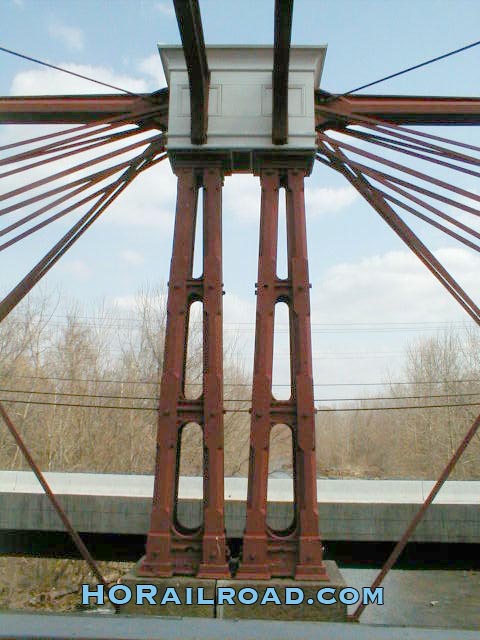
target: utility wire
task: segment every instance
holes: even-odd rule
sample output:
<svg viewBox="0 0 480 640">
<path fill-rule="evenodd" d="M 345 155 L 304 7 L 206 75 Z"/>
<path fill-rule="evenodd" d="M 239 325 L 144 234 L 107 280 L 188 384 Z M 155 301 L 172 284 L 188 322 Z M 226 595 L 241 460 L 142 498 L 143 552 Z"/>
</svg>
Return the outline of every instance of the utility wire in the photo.
<svg viewBox="0 0 480 640">
<path fill-rule="evenodd" d="M 457 320 L 444 321 L 436 320 L 430 321 L 400 321 L 370 322 L 345 322 L 329 323 L 315 322 L 311 323 L 311 327 L 339 327 L 362 326 L 370 327 L 373 326 L 384 326 L 407 325 L 411 326 L 424 325 L 444 326 L 458 325 L 462 326 L 466 324 L 476 326 L 473 321 Z M 106 323 L 110 323 L 108 319 L 97 315 L 81 315 L 71 321 L 77 324 L 84 320 L 101 321 Z M 140 324 L 143 320 L 129 317 L 120 317 L 115 319 L 115 323 Z M 255 321 L 239 321 L 237 322 L 224 322 L 223 325 L 239 326 L 246 325 L 255 326 Z M 63 318 L 67 320 L 71 317 L 67 314 L 54 314 L 50 317 L 57 319 Z M 192 320 L 190 324 L 203 325 L 203 320 Z M 278 326 L 282 326 L 289 327 L 288 322 L 278 323 Z M 15 322 L 22 322 L 21 318 Z"/>
<path fill-rule="evenodd" d="M 355 382 L 333 383 L 319 383 L 312 385 L 315 387 L 328 387 L 333 386 L 337 387 L 348 386 L 380 386 L 389 385 L 393 386 L 400 385 L 418 385 L 441 384 L 468 383 L 479 383 L 480 379 L 460 379 L 458 380 L 412 381 L 412 382 L 407 381 L 393 382 L 388 381 L 376 382 Z M 21 379 L 52 380 L 70 382 L 85 382 L 101 384 L 134 384 L 159 385 L 159 381 L 143 380 L 96 379 L 92 378 L 81 378 L 46 376 L 24 375 L 10 375 L 9 378 Z M 252 387 L 251 383 L 235 383 L 224 383 L 224 386 Z M 275 383 L 271 386 L 278 387 L 290 387 L 291 385 L 287 383 Z M 187 386 L 199 386 L 199 383 L 187 383 Z"/>
<path fill-rule="evenodd" d="M 138 94 L 112 84 L 97 80 L 91 77 L 71 71 L 66 69 L 46 62 L 19 52 L 14 51 L 0 46 L 0 51 L 7 53 L 12 55 L 35 63 L 59 71 L 106 87 L 120 91 L 134 97 L 142 99 L 148 99 L 148 97 Z"/>
<path fill-rule="evenodd" d="M 60 403 L 43 401 L 16 400 L 1 398 L 1 402 L 17 404 L 25 404 L 61 407 L 73 407 L 97 409 L 129 410 L 150 411 L 157 411 L 156 407 L 127 406 L 111 405 L 103 405 L 72 403 Z M 341 412 L 364 411 L 386 411 L 395 410 L 445 408 L 456 408 L 474 406 L 480 406 L 479 402 L 474 403 L 450 404 L 426 405 L 401 406 L 387 407 L 372 407 L 350 408 L 345 409 L 323 408 L 314 409 L 317 412 Z M 225 409 L 224 413 L 250 413 L 251 409 Z"/>
<path fill-rule="evenodd" d="M 344 97 L 350 94 L 378 84 L 385 81 L 407 73 L 435 62 L 449 57 L 464 51 L 480 45 L 480 40 L 449 52 L 418 64 L 407 68 L 374 81 L 355 88 L 341 94 L 335 94 L 329 99 L 335 99 L 340 97 Z"/>
<path fill-rule="evenodd" d="M 156 401 L 159 399 L 153 396 L 111 395 L 80 393 L 72 393 L 52 391 L 31 390 L 27 390 L 0 388 L 0 393 L 13 393 L 35 395 L 45 395 L 50 396 L 87 398 L 96 399 L 136 400 L 147 401 Z M 419 399 L 462 397 L 480 396 L 480 392 L 462 393 L 453 393 L 426 395 L 400 396 L 357 397 L 353 398 L 315 398 L 314 402 L 344 402 L 361 401 Z M 250 402 L 250 398 L 224 398 L 224 402 Z"/>
</svg>

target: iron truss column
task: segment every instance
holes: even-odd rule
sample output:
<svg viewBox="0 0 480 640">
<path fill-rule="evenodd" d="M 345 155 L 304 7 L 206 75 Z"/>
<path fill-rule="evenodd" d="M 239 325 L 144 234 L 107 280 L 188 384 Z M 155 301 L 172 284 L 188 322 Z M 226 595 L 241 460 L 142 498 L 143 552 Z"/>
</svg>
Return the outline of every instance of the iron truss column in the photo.
<svg viewBox="0 0 480 640">
<path fill-rule="evenodd" d="M 202 423 L 204 442 L 204 523 L 202 557 L 198 577 L 209 577 L 213 578 L 230 577 L 230 573 L 226 559 L 226 546 L 224 516 L 224 457 L 223 398 L 223 312 L 222 251 L 222 229 L 221 222 L 223 177 L 219 168 L 204 170 L 204 205 L 203 209 L 204 225 L 203 252 L 203 311 L 204 315 L 203 330 L 203 398 L 204 402 Z"/>
<path fill-rule="evenodd" d="M 230 576 L 227 560 L 224 522 L 223 429 L 222 277 L 221 257 L 221 203 L 223 176 L 219 168 L 200 170 L 195 167 L 179 167 L 177 171 L 177 202 L 167 307 L 167 319 L 163 367 L 158 414 L 157 451 L 151 523 L 146 546 L 146 554 L 140 564 L 139 575 L 161 577 L 176 575 L 194 575 L 223 578 Z M 203 522 L 197 529 L 188 529 L 181 525 L 177 516 L 179 475 L 182 429 L 191 421 L 200 424 L 203 434 L 204 470 L 204 503 Z M 189 315 L 191 304 L 201 300 L 204 308 L 203 337 L 204 351 L 202 395 L 195 399 L 186 399 L 185 380 Z M 193 278 L 193 260 L 198 193 L 200 185 L 204 187 L 203 274 L 200 278 Z"/>
<path fill-rule="evenodd" d="M 268 579 L 272 577 L 287 577 L 303 580 L 327 580 L 328 576 L 323 561 L 323 549 L 318 530 L 318 512 L 316 488 L 315 439 L 315 415 L 313 389 L 308 266 L 304 198 L 304 170 L 278 170 L 265 168 L 260 174 L 262 186 L 255 350 L 253 383 L 250 452 L 246 526 L 244 535 L 242 558 L 236 577 L 240 579 Z M 294 518 L 287 530 L 273 531 L 267 524 L 267 498 L 270 433 L 275 424 L 285 424 L 291 429 L 293 446 L 294 506 Z M 283 301 L 289 306 L 290 332 L 291 398 L 286 401 L 275 400 L 272 393 L 272 381 L 275 304 Z M 280 185 L 286 188 L 288 273 L 287 279 L 278 279 L 277 273 L 278 203 Z"/>
</svg>

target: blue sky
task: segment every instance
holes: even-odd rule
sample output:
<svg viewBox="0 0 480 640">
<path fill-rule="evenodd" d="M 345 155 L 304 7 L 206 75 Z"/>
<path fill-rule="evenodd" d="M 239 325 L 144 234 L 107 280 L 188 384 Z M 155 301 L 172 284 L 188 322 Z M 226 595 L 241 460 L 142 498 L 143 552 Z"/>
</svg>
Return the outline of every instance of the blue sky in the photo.
<svg viewBox="0 0 480 640">
<path fill-rule="evenodd" d="M 375 214 L 338 175 L 318 165 L 307 184 L 314 359 L 316 382 L 372 381 L 399 375 L 406 343 L 467 317 Z M 177 44 L 180 39 L 171 3 L 157 0 L 0 0 L 0 44 L 137 92 L 155 90 L 165 85 L 156 43 Z M 480 3 L 475 0 L 452 1 L 394 0 L 295 0 L 292 44 L 328 44 L 321 88 L 340 93 L 479 39 Z M 78 299 L 90 310 L 101 298 L 118 305 L 127 313 L 137 290 L 146 284 L 167 282 L 175 196 L 175 181 L 166 163 L 143 175 L 45 279 L 47 289 L 61 288 L 67 297 Z M 226 179 L 224 192 L 225 324 L 227 338 L 237 334 L 246 365 L 250 367 L 253 341 L 259 197 L 257 180 L 246 175 Z M 270 44 L 273 39 L 273 1 L 200 0 L 206 43 Z M 479 96 L 480 92 L 480 46 L 454 57 L 368 89 L 365 93 Z M 0 94 L 97 93 L 101 88 L 1 53 Z M 65 231 L 67 222 L 60 222 L 0 256 L 1 290 L 6 292 Z M 473 252 L 418 224 L 412 225 L 478 301 L 480 260 Z M 472 128 L 443 129 L 441 134 L 480 143 L 480 131 Z M 33 135 L 28 127 L 2 127 L 0 141 Z M 479 191 L 472 178 L 462 178 L 462 186 Z M 286 376 L 286 356 L 278 376 Z"/>
</svg>

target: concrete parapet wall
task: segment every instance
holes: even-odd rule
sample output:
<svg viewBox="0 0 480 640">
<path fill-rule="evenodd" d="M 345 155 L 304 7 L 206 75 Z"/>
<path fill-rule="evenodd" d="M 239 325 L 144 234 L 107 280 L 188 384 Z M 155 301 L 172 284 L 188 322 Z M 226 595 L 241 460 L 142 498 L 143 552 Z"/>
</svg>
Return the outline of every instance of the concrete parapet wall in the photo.
<svg viewBox="0 0 480 640">
<path fill-rule="evenodd" d="M 434 481 L 360 480 L 318 479 L 318 489 L 320 530 L 323 540 L 389 541 L 398 539 L 428 493 Z M 149 526 L 153 480 L 151 476 L 64 473 L 47 473 L 46 477 L 78 530 L 87 533 L 147 534 Z M 419 542 L 480 543 L 480 482 L 451 481 L 445 485 L 411 539 Z M 0 471 L 0 530 L 63 531 L 63 527 L 34 476 L 28 472 Z M 227 536 L 239 537 L 243 534 L 247 481 L 243 478 L 227 478 L 225 484 Z M 291 514 L 292 482 L 287 479 L 271 479 L 271 522 L 275 529 L 287 525 Z M 201 478 L 181 478 L 179 516 L 185 524 L 198 523 L 201 507 Z"/>
</svg>

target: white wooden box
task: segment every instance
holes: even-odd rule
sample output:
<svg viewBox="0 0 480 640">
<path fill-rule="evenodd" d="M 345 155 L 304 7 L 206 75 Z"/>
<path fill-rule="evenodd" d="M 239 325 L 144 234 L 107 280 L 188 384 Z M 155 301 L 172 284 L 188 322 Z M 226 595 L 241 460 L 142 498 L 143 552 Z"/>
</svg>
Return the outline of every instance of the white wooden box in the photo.
<svg viewBox="0 0 480 640">
<path fill-rule="evenodd" d="M 158 46 L 169 89 L 168 149 L 172 150 L 189 149 L 211 150 L 215 149 L 264 150 L 292 149 L 299 150 L 315 150 L 314 90 L 318 88 L 327 46 L 292 46 L 290 53 L 288 103 L 288 144 L 280 147 L 272 144 L 272 88 L 273 48 L 268 46 L 211 46 L 206 48 L 209 68 L 211 72 L 208 115 L 208 134 L 207 143 L 199 147 L 190 143 L 190 98 L 188 76 L 182 46 Z"/>
</svg>

